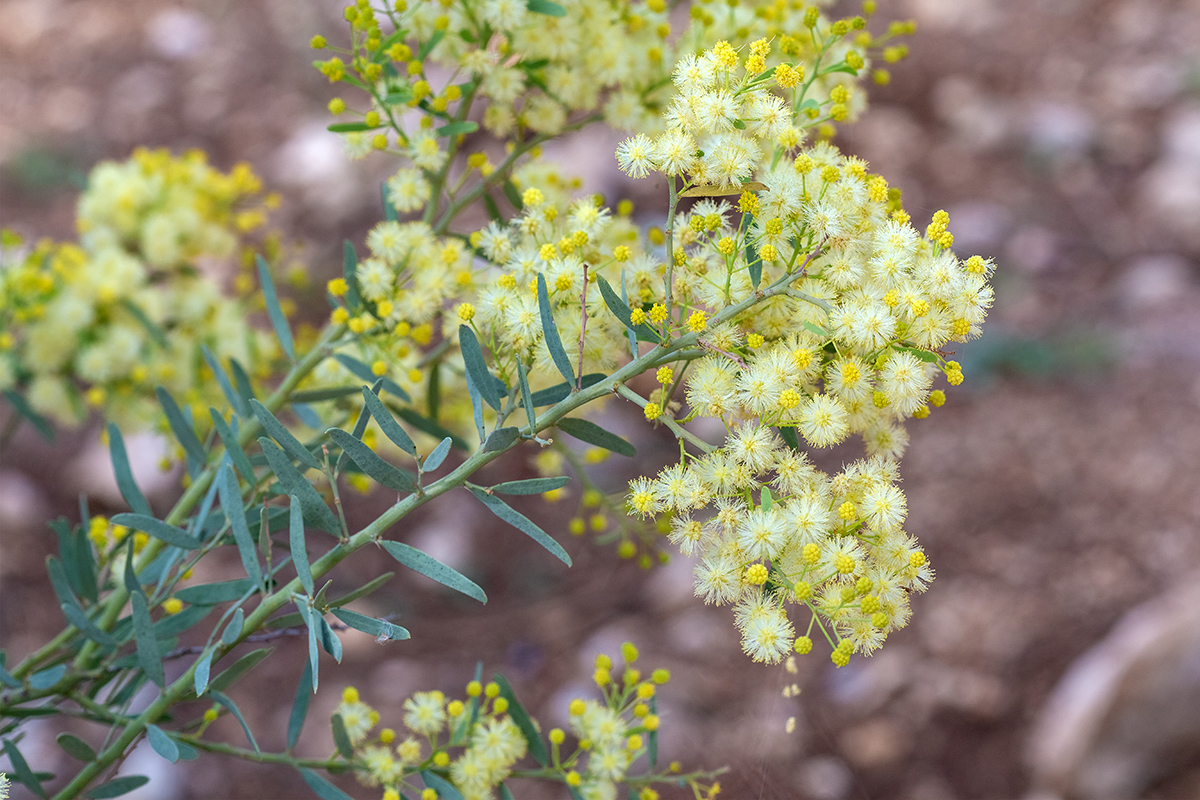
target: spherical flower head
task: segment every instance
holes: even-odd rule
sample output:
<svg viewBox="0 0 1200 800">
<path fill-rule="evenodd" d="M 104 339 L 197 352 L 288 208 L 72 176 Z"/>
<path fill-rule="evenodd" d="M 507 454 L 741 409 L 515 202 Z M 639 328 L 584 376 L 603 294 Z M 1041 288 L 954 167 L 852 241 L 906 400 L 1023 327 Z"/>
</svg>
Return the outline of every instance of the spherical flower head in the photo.
<svg viewBox="0 0 1200 800">
<path fill-rule="evenodd" d="M 417 733 L 427 735 L 437 734 L 442 728 L 446 720 L 446 715 L 444 707 L 445 697 L 439 690 L 430 692 L 418 692 L 404 702 L 405 715 L 404 720 L 407 727 Z"/>
<path fill-rule="evenodd" d="M 655 402 L 648 402 L 644 409 L 645 418 L 650 421 L 656 420 L 662 415 L 663 411 L 661 405 Z"/>
<path fill-rule="evenodd" d="M 658 383 L 665 386 L 673 380 L 674 376 L 673 369 L 669 366 L 663 366 L 658 369 L 656 373 L 656 379 Z"/>
<path fill-rule="evenodd" d="M 541 191 L 535 187 L 531 187 L 522 192 L 522 202 L 525 207 L 536 207 L 545 202 L 545 197 Z"/>
<path fill-rule="evenodd" d="M 744 581 L 749 585 L 760 586 L 765 583 L 769 575 L 769 571 L 764 565 L 756 563 L 748 567 L 744 575 Z"/>
<path fill-rule="evenodd" d="M 745 213 L 757 214 L 759 210 L 759 200 L 756 194 L 745 189 L 739 197 L 738 207 L 740 212 Z"/>
<path fill-rule="evenodd" d="M 631 255 L 630 247 L 624 245 L 620 245 L 613 249 L 613 257 L 617 262 L 622 263 L 628 261 Z"/>
<path fill-rule="evenodd" d="M 167 599 L 163 604 L 163 608 L 166 613 L 170 615 L 178 614 L 183 609 L 183 602 L 177 598 L 172 597 Z"/>
<path fill-rule="evenodd" d="M 639 308 L 636 308 L 631 311 L 631 323 L 634 325 L 639 325 L 644 324 L 647 320 L 647 315 L 643 309 Z"/>
<path fill-rule="evenodd" d="M 635 645 L 631 642 L 624 642 L 621 646 L 622 657 L 627 664 L 631 664 L 637 661 L 639 657 L 639 652 Z"/>
<path fill-rule="evenodd" d="M 625 140 L 617 147 L 616 156 L 619 167 L 624 173 L 634 178 L 640 178 L 645 176 L 656 167 L 652 155 L 654 148 L 654 142 L 644 134 L 639 133 L 635 136 Z"/>
<path fill-rule="evenodd" d="M 801 636 L 796 638 L 793 647 L 796 653 L 803 655 L 811 652 L 813 646 L 813 642 L 811 638 L 807 636 Z"/>
<path fill-rule="evenodd" d="M 330 280 L 327 284 L 327 290 L 333 297 L 340 297 L 345 295 L 348 291 L 348 285 L 345 279 L 341 278 L 337 278 Z"/>
<path fill-rule="evenodd" d="M 468 322 L 474 318 L 476 311 L 474 306 L 470 303 L 461 303 L 456 310 L 456 314 L 459 320 L 464 323 Z"/>
<path fill-rule="evenodd" d="M 692 312 L 687 321 L 687 325 L 690 331 L 697 333 L 701 332 L 705 330 L 708 322 L 706 312 L 699 310 Z"/>
</svg>

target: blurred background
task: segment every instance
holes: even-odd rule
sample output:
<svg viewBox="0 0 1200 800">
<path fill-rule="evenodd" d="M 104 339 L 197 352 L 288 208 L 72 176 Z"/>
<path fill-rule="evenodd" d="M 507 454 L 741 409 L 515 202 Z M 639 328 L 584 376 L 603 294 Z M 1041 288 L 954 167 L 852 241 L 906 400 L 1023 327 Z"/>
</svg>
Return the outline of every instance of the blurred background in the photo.
<svg viewBox="0 0 1200 800">
<path fill-rule="evenodd" d="M 594 655 L 634 640 L 647 668 L 667 666 L 675 677 L 662 693 L 662 755 L 691 767 L 728 765 L 723 795 L 737 799 L 1200 798 L 1200 4 L 1188 0 L 883 0 L 879 17 L 917 19 L 911 58 L 894 67 L 892 84 L 874 89 L 868 115 L 840 132 L 838 142 L 900 188 L 918 228 L 938 209 L 948 209 L 957 253 L 995 256 L 997 299 L 983 338 L 959 351 L 968 382 L 926 421 L 914 420 L 902 473 L 910 505 L 909 530 L 922 540 L 939 575 L 928 593 L 915 599 L 913 622 L 876 655 L 835 671 L 822 650 L 799 660 L 799 675 L 752 663 L 741 654 L 729 611 L 705 607 L 691 595 L 691 564 L 681 558 L 648 572 L 583 539 L 566 541 L 576 565 L 571 571 L 469 505 L 443 499 L 392 534 L 477 575 L 492 600 L 484 609 L 458 602 L 416 576 L 398 575 L 364 610 L 397 616 L 414 638 L 384 646 L 351 631 L 342 667 L 328 667 L 298 751 L 321 757 L 333 750 L 327 721 L 342 685 L 352 685 L 397 728 L 401 703 L 412 691 L 435 688 L 460 695 L 477 662 L 506 673 L 544 727 L 562 723 L 571 693 L 586 691 Z M 340 269 L 340 241 L 360 242 L 378 216 L 378 181 L 394 167 L 383 157 L 350 163 L 325 127 L 332 88 L 311 66 L 310 36 L 341 37 L 340 4 L 321 1 L 5 0 L 0 9 L 0 222 L 28 237 L 71 238 L 77 187 L 97 160 L 126 158 L 134 146 L 204 149 L 221 170 L 245 159 L 285 198 L 273 221 L 297 242 L 318 286 Z M 79 492 L 91 494 L 93 514 L 121 510 L 96 424 L 46 445 L 26 428 L 0 465 L 0 633 L 11 664 L 63 625 L 43 569 L 54 540 L 45 519 L 76 517 Z M 172 767 L 146 748 L 136 750 L 123 769 L 155 777 L 137 798 L 263 798 L 308 796 L 295 772 L 210 756 Z M 265 749 L 280 750 L 306 643 L 283 639 L 276 654 L 232 691 Z M 554 149 L 611 201 L 631 196 L 650 221 L 663 186 L 624 180 L 609 157 L 618 135 L 595 130 Z M 52 723 L 32 729 L 23 750 L 36 769 L 65 770 Z M 382 573 L 391 561 L 365 549 L 338 569 L 334 591 Z M 142 480 L 163 510 L 176 490 L 149 441 Z M 631 418 L 626 428 L 655 467 L 671 457 L 672 441 L 655 437 Z M 560 539 L 579 493 L 558 504 L 528 510 Z M 628 466 L 608 462 L 597 477 L 615 491 L 630 477 Z M 213 736 L 240 743 L 236 722 L 222 718 Z M 342 781 L 356 798 L 376 792 Z M 361 514 L 388 498 L 368 497 Z"/>
</svg>

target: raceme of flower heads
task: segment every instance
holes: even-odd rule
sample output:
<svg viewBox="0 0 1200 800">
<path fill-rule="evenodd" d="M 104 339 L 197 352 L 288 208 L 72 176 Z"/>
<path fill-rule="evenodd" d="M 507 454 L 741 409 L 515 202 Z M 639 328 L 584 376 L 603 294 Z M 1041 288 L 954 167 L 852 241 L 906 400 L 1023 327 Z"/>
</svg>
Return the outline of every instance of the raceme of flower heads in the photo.
<svg viewBox="0 0 1200 800">
<path fill-rule="evenodd" d="M 222 363 L 233 357 L 252 375 L 261 373 L 278 347 L 272 338 L 248 325 L 249 303 L 223 294 L 216 281 L 198 271 L 199 264 L 237 259 L 250 233 L 262 227 L 274 199 L 261 195 L 261 182 L 245 164 L 225 174 L 211 167 L 198 150 L 174 157 L 164 150 L 139 150 L 126 162 L 102 162 L 93 169 L 78 205 L 79 244 L 40 242 L 26 249 L 11 234 L 0 251 L 0 389 L 18 389 L 35 411 L 67 424 L 80 421 L 92 405 L 123 426 L 144 428 L 161 418 L 154 387 L 165 386 L 198 419 L 208 419 L 208 405 L 223 405 L 220 392 L 204 365 L 199 346 L 205 343 Z"/>
<path fill-rule="evenodd" d="M 729 433 L 723 445 L 695 455 L 683 449 L 679 463 L 632 483 L 627 503 L 636 514 L 672 514 L 671 538 L 684 553 L 697 555 L 696 592 L 708 602 L 733 605 L 744 649 L 755 660 L 776 663 L 793 650 L 808 652 L 815 625 L 835 646 L 833 661 L 842 666 L 853 652 L 870 653 L 909 619 L 908 591 L 921 591 L 934 575 L 918 545 L 903 529 L 906 512 L 897 463 L 907 443 L 904 420 L 926 415 L 945 398 L 932 384 L 940 372 L 952 386 L 962 382 L 960 366 L 943 355 L 945 345 L 977 336 L 991 299 L 990 262 L 976 256 L 960 262 L 948 248 L 953 242 L 945 212 L 936 213 L 923 238 L 913 227 L 881 177 L 868 175 L 865 164 L 823 143 L 794 153 L 780 145 L 769 129 L 745 121 L 753 109 L 780 108 L 776 97 L 723 44 L 697 58 L 685 58 L 676 74 L 680 109 L 692 102 L 711 111 L 691 118 L 673 106 L 665 134 L 626 140 L 617 156 L 631 175 L 657 170 L 682 177 L 685 186 L 755 181 L 759 191 L 743 190 L 736 209 L 726 200 L 703 199 L 675 218 L 674 292 L 708 354 L 691 364 L 682 379 L 688 410 L 682 422 L 704 416 L 720 419 Z M 862 437 L 868 457 L 831 476 L 816 470 L 803 450 L 839 444 L 854 434 Z M 756 292 L 756 286 L 787 287 L 729 324 L 708 330 L 706 317 Z M 658 370 L 662 389 L 643 402 L 647 419 L 663 418 L 678 380 L 670 366 Z M 727 129 L 714 135 L 711 106 L 728 101 Z M 742 152 L 745 160 L 731 168 L 719 154 L 722 150 Z M 792 621 L 792 606 L 808 625 L 799 637 Z M 675 159 L 673 140 L 687 138 Z"/>
<path fill-rule="evenodd" d="M 705 773 L 683 773 L 676 762 L 658 771 L 634 767 L 646 754 L 661 722 L 653 709 L 658 688 L 669 681 L 669 672 L 660 668 L 645 678 L 635 666 L 638 648 L 627 642 L 622 647 L 623 669 L 617 671 L 610 655 L 597 656 L 593 678 L 602 699 L 575 698 L 568 708 L 569 732 L 557 727 L 543 734 L 498 682 L 470 681 L 462 699 L 449 699 L 440 691 L 420 691 L 403 701 L 403 732 L 386 726 L 373 734 L 381 715 L 364 702 L 354 687 L 344 689 L 341 704 L 334 710 L 335 728 L 340 724 L 352 751 L 351 760 L 357 779 L 367 786 L 384 788 L 383 800 L 417 795 L 419 773 L 427 769 L 452 785 L 466 800 L 490 800 L 509 777 L 536 778 L 565 784 L 587 800 L 612 800 L 623 783 L 642 800 L 657 800 L 653 784 L 668 783 L 691 786 L 698 797 L 713 796 L 719 789 Z M 533 764 L 530 735 L 544 751 L 545 763 Z M 421 798 L 437 797 L 436 787 L 426 785 Z"/>
<path fill-rule="evenodd" d="M 313 37 L 312 46 L 335 54 L 315 64 L 331 82 L 346 82 L 370 93 L 369 105 L 336 97 L 329 105 L 334 114 L 356 119 L 334 125 L 354 158 L 385 149 L 402 155 L 413 164 L 396 174 L 391 199 L 402 214 L 421 208 L 440 187 L 434 174 L 455 153 L 458 135 L 476 130 L 480 124 L 467 116 L 474 102 L 482 102 L 483 114 L 473 114 L 493 136 L 516 143 L 531 135 L 551 136 L 600 118 L 616 129 L 647 132 L 662 129 L 661 109 L 672 93 L 671 71 L 680 55 L 701 51 L 723 38 L 737 45 L 760 39 L 780 41 L 784 57 L 802 66 L 785 74 L 805 85 L 814 105 L 805 108 L 808 119 L 853 120 L 865 107 L 866 92 L 851 90 L 866 74 L 886 83 L 887 70 L 869 69 L 868 54 L 879 50 L 890 63 L 905 56 L 905 47 L 885 44 L 913 29 L 911 24 L 895 23 L 881 37 L 867 34 L 863 17 L 831 22 L 820 15 L 817 5 L 761 0 L 721 5 L 694 3 L 684 21 L 662 0 L 629 3 L 610 0 L 537 1 L 488 0 L 480 7 L 454 0 L 373 5 L 359 0 L 344 10 L 352 31 L 350 48 L 335 47 L 323 36 Z M 472 168 L 486 173 L 495 167 L 481 150 Z M 765 72 L 768 62 L 761 57 L 751 66 Z"/>
</svg>

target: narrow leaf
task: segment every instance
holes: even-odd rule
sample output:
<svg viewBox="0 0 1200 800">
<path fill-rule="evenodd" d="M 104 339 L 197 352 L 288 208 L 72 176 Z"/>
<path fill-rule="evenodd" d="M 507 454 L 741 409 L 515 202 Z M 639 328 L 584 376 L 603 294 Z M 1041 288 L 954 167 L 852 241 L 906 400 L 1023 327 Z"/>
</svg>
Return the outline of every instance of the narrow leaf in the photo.
<svg viewBox="0 0 1200 800">
<path fill-rule="evenodd" d="M 905 352 L 909 353 L 918 359 L 926 363 L 936 363 L 938 359 L 937 354 L 920 348 L 902 347 L 894 347 L 893 349 L 899 352 Z"/>
<path fill-rule="evenodd" d="M 224 470 L 223 482 L 219 488 L 220 503 L 226 517 L 230 524 L 245 572 L 258 588 L 263 585 L 262 576 L 253 539 L 249 531 L 243 509 L 241 495 L 237 480 L 232 470 Z"/>
<path fill-rule="evenodd" d="M 513 495 L 530 495 L 539 494 L 561 488 L 570 482 L 570 476 L 558 476 L 560 477 L 537 478 L 505 482 L 490 487 L 491 492 L 500 494 Z"/>
<path fill-rule="evenodd" d="M 393 624 L 387 621 L 367 616 L 346 608 L 332 608 L 331 613 L 347 626 L 376 637 L 379 642 L 390 640 L 401 640 L 408 639 L 410 635 L 405 628 Z"/>
<path fill-rule="evenodd" d="M 251 744 L 256 752 L 260 752 L 259 748 L 256 741 L 253 736 L 249 727 L 234 701 L 219 691 L 212 688 L 211 693 L 215 701 L 229 710 L 234 716 L 240 724 L 248 740 Z"/>
<path fill-rule="evenodd" d="M 459 336 L 460 348 L 466 369 L 484 400 L 495 410 L 500 411 L 500 397 L 495 385 L 491 379 L 491 374 L 488 370 L 480 345 L 473 331 L 467 325 L 459 325 Z"/>
<path fill-rule="evenodd" d="M 781 437 L 784 441 L 793 451 L 800 451 L 800 443 L 795 428 L 786 426 L 782 426 L 777 429 Z"/>
<path fill-rule="evenodd" d="M 327 130 L 331 132 L 338 133 L 360 132 L 374 129 L 364 122 L 348 122 L 346 123 L 334 123 L 327 126 Z"/>
<path fill-rule="evenodd" d="M 443 136 L 447 137 L 472 133 L 479 129 L 478 123 L 473 121 L 465 120 L 463 121 L 453 122 L 436 129 L 435 132 L 437 136 Z"/>
<path fill-rule="evenodd" d="M 85 797 L 95 800 L 105 800 L 126 794 L 148 783 L 150 778 L 143 775 L 132 775 L 119 777 L 98 786 L 85 793 Z"/>
<path fill-rule="evenodd" d="M 420 772 L 421 776 L 427 787 L 432 789 L 437 793 L 437 797 L 441 800 L 463 800 L 462 794 L 449 782 L 432 771 L 427 769 Z"/>
<path fill-rule="evenodd" d="M 546 280 L 543 274 L 538 273 L 537 282 L 537 289 L 539 308 L 544 334 L 545 343 L 555 365 L 568 384 L 574 383 L 576 377 L 564 348 L 553 317 L 552 309 L 549 302 Z"/>
<path fill-rule="evenodd" d="M 624 456 L 631 457 L 636 456 L 636 448 L 626 440 L 604 429 L 597 424 L 588 420 L 567 417 L 559 420 L 555 425 L 565 433 L 579 440 Z"/>
<path fill-rule="evenodd" d="M 155 636 L 160 640 L 181 634 L 202 620 L 213 610 L 211 606 L 204 606 L 192 606 L 176 614 L 164 616 L 154 624 Z"/>
<path fill-rule="evenodd" d="M 611 286 L 603 276 L 597 274 L 597 282 L 604 300 L 609 309 L 628 329 L 633 330 L 639 340 L 657 343 L 662 339 L 654 330 L 644 323 L 637 325 L 632 324 L 630 307 L 614 292 Z"/>
<path fill-rule="evenodd" d="M 224 630 L 221 636 L 221 643 L 227 646 L 233 645 L 241 635 L 244 625 L 244 612 L 242 608 L 238 606 L 235 610 L 231 620 Z"/>
<path fill-rule="evenodd" d="M 15 743 L 5 737 L 2 744 L 13 769 L 13 777 L 41 798 L 45 798 L 46 794 Z"/>
<path fill-rule="evenodd" d="M 138 663 L 149 679 L 161 688 L 165 686 L 165 675 L 145 597 L 139 593 L 134 593 L 130 597 Z"/>
<path fill-rule="evenodd" d="M 248 403 L 254 396 L 254 392 L 249 377 L 244 369 L 236 359 L 230 358 L 230 368 L 234 379 L 236 390 L 246 408 L 249 409 Z M 249 410 L 244 413 L 249 415 Z"/>
<path fill-rule="evenodd" d="M 294 459 L 313 469 L 321 470 L 322 466 L 320 461 L 264 406 L 257 400 L 251 399 L 250 404 L 254 414 L 268 435 L 281 445 L 286 452 Z"/>
<path fill-rule="evenodd" d="M 493 678 L 500 688 L 500 695 L 508 700 L 509 705 L 508 712 L 512 720 L 520 730 L 528 745 L 530 754 L 544 767 L 549 765 L 549 756 L 544 742 L 540 736 L 530 717 L 517 698 L 510 684 L 503 675 L 496 673 Z"/>
<path fill-rule="evenodd" d="M 506 179 L 502 185 L 502 190 L 510 204 L 518 211 L 523 210 L 523 201 L 521 193 L 516 187 L 511 179 Z"/>
<path fill-rule="evenodd" d="M 301 501 L 293 494 L 290 498 L 289 527 L 289 539 L 292 562 L 301 583 L 310 598 L 314 592 L 314 585 L 307 553 Z"/>
<path fill-rule="evenodd" d="M 256 481 L 253 467 L 240 444 L 229 423 L 227 423 L 222 414 L 215 409 L 210 407 L 210 413 L 219 437 L 229 456 L 233 465 L 245 480 L 252 485 Z M 234 420 L 238 419 L 235 413 Z"/>
<path fill-rule="evenodd" d="M 570 395 L 574 387 L 574 383 L 561 383 L 533 393 L 532 401 L 535 408 L 555 405 Z M 584 376 L 582 382 L 582 388 L 588 388 L 603 380 L 608 376 L 602 373 L 591 373 Z"/>
<path fill-rule="evenodd" d="M 208 687 L 212 660 L 214 653 L 211 651 L 204 655 L 198 663 L 194 672 L 194 691 L 198 698 L 202 696 Z"/>
<path fill-rule="evenodd" d="M 334 355 L 335 359 L 354 375 L 369 384 L 380 382 L 385 390 L 407 402 L 411 402 L 411 397 L 406 391 L 393 381 L 387 378 L 382 378 L 375 375 L 370 366 L 346 354 L 340 353 Z"/>
<path fill-rule="evenodd" d="M 422 551 L 403 543 L 383 539 L 380 543 L 389 554 L 403 565 L 433 580 L 484 603 L 488 602 L 486 595 L 478 585 L 457 571 L 428 555 Z"/>
<path fill-rule="evenodd" d="M 566 8 L 550 0 L 527 0 L 526 6 L 529 11 L 555 17 L 562 17 L 566 16 Z"/>
<path fill-rule="evenodd" d="M 125 446 L 120 431 L 115 424 L 110 422 L 107 427 L 109 438 L 110 454 L 118 487 L 122 496 L 133 511 L 150 516 L 154 516 L 144 496 L 134 480 Z"/>
<path fill-rule="evenodd" d="M 284 492 L 295 495 L 300 499 L 306 521 L 336 536 L 341 532 L 340 522 L 311 483 L 302 476 L 280 448 L 267 438 L 260 437 L 259 442 L 270 466 L 277 477 Z"/>
<path fill-rule="evenodd" d="M 287 731 L 287 747 L 289 752 L 294 748 L 303 727 L 312 693 L 312 666 L 310 662 L 306 661 L 295 695 L 293 704 L 289 719 Z"/>
<path fill-rule="evenodd" d="M 483 419 L 483 401 L 477 386 L 476 382 L 469 371 L 465 375 L 465 380 L 472 408 L 473 420 L 477 433 L 477 435 L 481 443 L 485 440 L 485 427 Z"/>
<path fill-rule="evenodd" d="M 357 308 L 362 304 L 357 275 L 357 269 L 358 261 L 356 252 L 350 240 L 344 240 L 343 249 L 343 277 L 347 284 L 348 290 L 346 296 L 346 304 L 353 309 Z"/>
<path fill-rule="evenodd" d="M 314 403 L 343 398 L 358 393 L 359 385 L 332 387 L 328 388 L 294 392 L 291 396 L 292 402 L 305 403 Z"/>
<path fill-rule="evenodd" d="M 28 679 L 29 685 L 33 688 L 40 691 L 48 689 L 56 685 L 62 678 L 66 671 L 67 664 L 59 664 L 57 665 L 35 673 Z"/>
<path fill-rule="evenodd" d="M 176 763 L 179 759 L 179 750 L 174 741 L 160 728 L 153 724 L 147 724 L 147 738 L 153 750 L 170 763 Z"/>
<path fill-rule="evenodd" d="M 239 599 L 248 593 L 255 586 L 250 579 L 239 579 L 187 587 L 176 592 L 175 597 L 186 603 L 197 605 L 214 605 Z"/>
<path fill-rule="evenodd" d="M 229 667 L 213 678 L 210 684 L 210 689 L 217 691 L 224 691 L 229 688 L 273 652 L 274 648 L 260 648 L 244 655 L 236 661 Z"/>
<path fill-rule="evenodd" d="M 3 392 L 4 397 L 9 401 L 20 416 L 29 421 L 44 439 L 48 441 L 54 441 L 55 436 L 51 423 L 44 417 L 36 412 L 20 394 L 10 388 Z"/>
<path fill-rule="evenodd" d="M 309 675 L 311 679 L 311 687 L 314 694 L 317 690 L 319 679 L 319 656 L 317 636 L 318 630 L 313 617 L 319 613 L 311 608 L 307 599 L 298 595 L 294 595 L 293 599 L 308 630 L 309 660 Z"/>
<path fill-rule="evenodd" d="M 394 466 L 376 454 L 365 443 L 339 428 L 330 428 L 325 432 L 364 472 L 377 482 L 384 486 L 399 492 L 414 492 L 417 485 L 411 474 Z"/>
<path fill-rule="evenodd" d="M 569 567 L 572 562 L 570 557 L 559 544 L 537 525 L 498 498 L 477 487 L 469 487 L 471 493 L 493 512 L 498 517 L 529 536 Z"/>
<path fill-rule="evenodd" d="M 445 37 L 445 30 L 437 30 L 431 36 L 421 47 L 418 53 L 417 60 L 424 61 L 441 40 Z"/>
<path fill-rule="evenodd" d="M 64 615 L 68 622 L 76 627 L 86 637 L 105 647 L 115 647 L 119 644 L 113 637 L 99 628 L 88 618 L 86 614 L 78 605 L 63 602 L 60 606 Z"/>
<path fill-rule="evenodd" d="M 193 426 L 184 416 L 177 403 L 164 387 L 158 386 L 156 390 L 156 395 L 167 417 L 170 428 L 184 450 L 187 459 L 189 474 L 194 476 L 203 468 L 207 460 L 207 453 L 196 436 Z"/>
<path fill-rule="evenodd" d="M 422 472 L 431 472 L 435 470 L 442 464 L 449 452 L 451 441 L 451 437 L 445 437 L 423 461 L 420 468 Z"/>
<path fill-rule="evenodd" d="M 362 390 L 365 406 L 383 433 L 398 447 L 412 456 L 416 456 L 416 447 L 412 440 L 387 409 L 374 391 L 364 386 Z"/>
<path fill-rule="evenodd" d="M 292 335 L 286 319 L 281 309 L 272 277 L 267 263 L 260 254 L 255 257 L 268 315 L 276 334 L 285 353 L 291 361 L 295 362 L 295 355 Z"/>
<path fill-rule="evenodd" d="M 647 754 L 649 763 L 651 767 L 657 766 L 658 750 L 658 738 L 657 729 L 649 731 L 647 738 L 648 742 L 647 746 L 648 750 Z M 650 698 L 650 714 L 657 715 L 658 709 L 657 696 Z"/>
<path fill-rule="evenodd" d="M 79 607 L 79 603 L 72 590 L 62 563 L 56 556 L 51 555 L 46 558 L 47 571 L 53 589 L 58 599 L 60 604 Z"/>
<path fill-rule="evenodd" d="M 95 760 L 97 756 L 93 748 L 80 738 L 70 733 L 59 733 L 56 739 L 57 744 L 67 753 L 74 758 L 85 763 L 90 762 Z"/>
<path fill-rule="evenodd" d="M 303 767 L 298 768 L 303 779 L 310 789 L 322 800 L 355 800 L 351 796 L 342 791 L 313 770 Z"/>
<path fill-rule="evenodd" d="M 238 415 L 245 416 L 248 412 L 244 401 L 234 389 L 228 377 L 215 356 L 206 345 L 200 345 L 203 356 L 231 407 Z"/>
<path fill-rule="evenodd" d="M 516 427 L 503 427 L 492 432 L 483 443 L 483 449 L 485 452 L 505 450 L 520 439 L 520 430 Z"/>
<path fill-rule="evenodd" d="M 173 546 L 186 550 L 193 550 L 202 548 L 202 543 L 182 529 L 159 520 L 151 516 L 134 513 L 122 513 L 113 516 L 111 520 L 114 524 L 126 526 L 144 532 Z"/>
<path fill-rule="evenodd" d="M 518 361 L 518 375 L 519 387 L 521 392 L 522 406 L 524 407 L 529 425 L 529 431 L 531 436 L 537 434 L 536 411 L 528 381 L 526 368 L 522 362 Z"/>
<path fill-rule="evenodd" d="M 380 588 L 396 574 L 390 571 L 383 574 L 345 595 L 328 602 L 330 607 L 335 607 L 342 606 L 368 595 Z"/>
<path fill-rule="evenodd" d="M 342 716 L 336 712 L 331 718 L 332 733 L 336 749 L 343 758 L 348 759 L 353 758 L 353 747 L 349 739 Z"/>
<path fill-rule="evenodd" d="M 316 618 L 320 629 L 320 637 L 322 646 L 330 655 L 334 657 L 336 662 L 340 663 L 342 659 L 343 651 L 340 640 L 323 616 L 318 614 Z"/>
<path fill-rule="evenodd" d="M 398 221 L 398 214 L 395 205 L 390 198 L 390 192 L 387 182 L 382 182 L 380 189 L 384 216 L 386 221 L 393 222 Z"/>
</svg>

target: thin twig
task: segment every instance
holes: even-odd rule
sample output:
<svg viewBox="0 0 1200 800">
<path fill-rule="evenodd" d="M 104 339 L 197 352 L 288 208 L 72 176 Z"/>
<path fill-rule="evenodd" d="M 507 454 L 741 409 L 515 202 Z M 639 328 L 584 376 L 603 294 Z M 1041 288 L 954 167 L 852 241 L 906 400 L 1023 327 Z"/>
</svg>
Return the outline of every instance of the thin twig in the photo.
<svg viewBox="0 0 1200 800">
<path fill-rule="evenodd" d="M 735 354 L 718 347 L 710 342 L 701 340 L 697 343 L 703 348 L 721 354 L 740 365 L 745 370 L 748 366 L 745 361 L 739 356 Z"/>
</svg>

